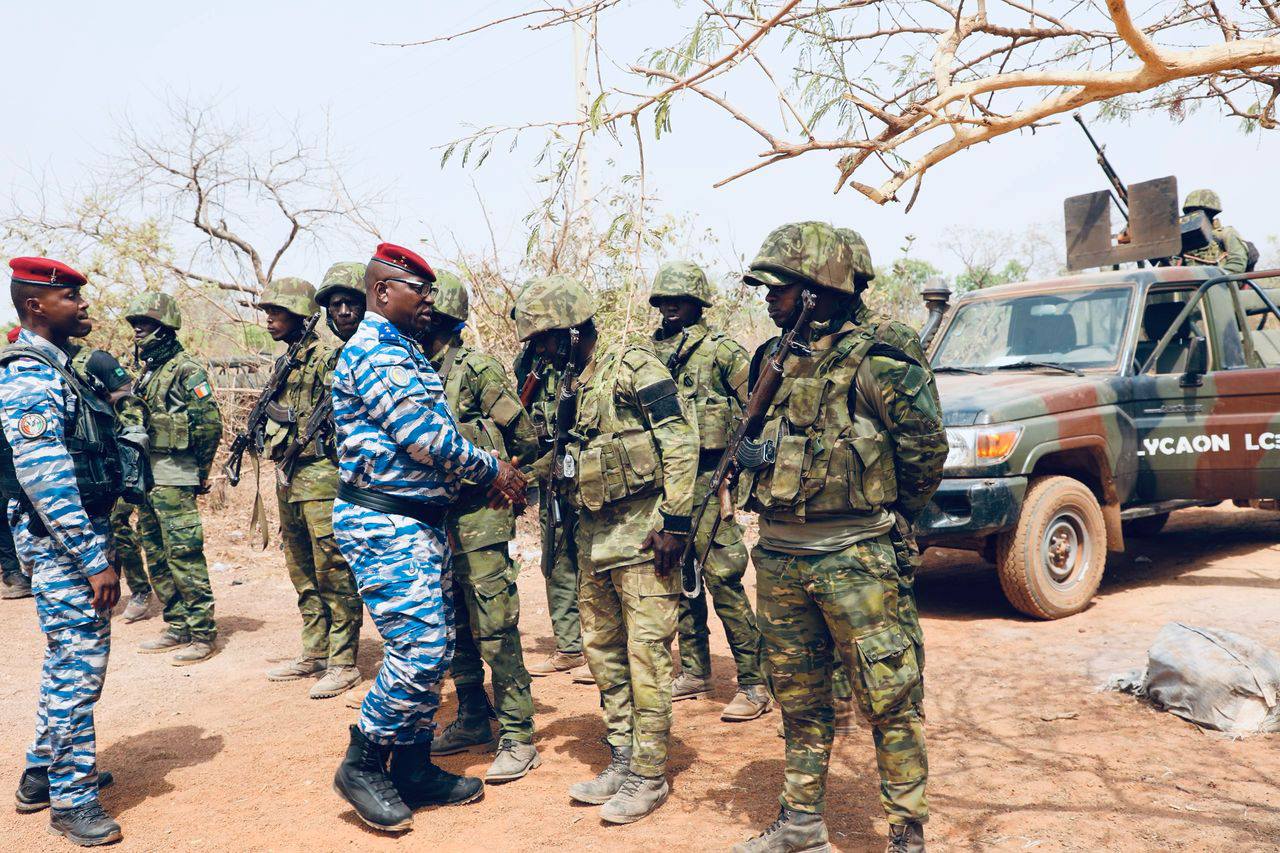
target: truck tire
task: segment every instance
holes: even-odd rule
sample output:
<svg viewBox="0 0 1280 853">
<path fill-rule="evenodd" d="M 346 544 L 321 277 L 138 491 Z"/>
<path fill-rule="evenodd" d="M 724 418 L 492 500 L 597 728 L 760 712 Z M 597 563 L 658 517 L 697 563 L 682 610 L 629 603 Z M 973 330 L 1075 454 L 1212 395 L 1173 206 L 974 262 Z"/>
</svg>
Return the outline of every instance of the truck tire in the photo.
<svg viewBox="0 0 1280 853">
<path fill-rule="evenodd" d="M 1130 537 L 1139 538 L 1154 537 L 1161 532 L 1169 518 L 1169 512 L 1136 518 L 1123 522 L 1123 532 L 1126 538 Z"/>
<path fill-rule="evenodd" d="M 1031 481 L 1014 530 L 1000 535 L 997 542 L 996 565 L 1001 587 L 1009 602 L 1019 611 L 1040 619 L 1058 619 L 1080 612 L 1087 608 L 1100 583 L 1105 566 L 1106 550 L 1106 529 L 1101 509 L 1095 496 L 1083 483 L 1067 476 L 1048 476 Z"/>
</svg>

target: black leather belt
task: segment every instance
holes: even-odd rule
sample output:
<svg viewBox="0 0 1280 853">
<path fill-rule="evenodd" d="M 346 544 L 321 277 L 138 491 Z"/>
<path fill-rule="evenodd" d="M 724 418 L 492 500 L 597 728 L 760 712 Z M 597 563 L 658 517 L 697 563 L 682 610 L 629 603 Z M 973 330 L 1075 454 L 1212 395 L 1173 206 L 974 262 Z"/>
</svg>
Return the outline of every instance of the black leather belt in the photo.
<svg viewBox="0 0 1280 853">
<path fill-rule="evenodd" d="M 358 487 L 341 481 L 338 486 L 337 498 L 378 512 L 406 517 L 438 529 L 444 529 L 447 519 L 447 508 L 441 505 L 426 503 Z"/>
</svg>

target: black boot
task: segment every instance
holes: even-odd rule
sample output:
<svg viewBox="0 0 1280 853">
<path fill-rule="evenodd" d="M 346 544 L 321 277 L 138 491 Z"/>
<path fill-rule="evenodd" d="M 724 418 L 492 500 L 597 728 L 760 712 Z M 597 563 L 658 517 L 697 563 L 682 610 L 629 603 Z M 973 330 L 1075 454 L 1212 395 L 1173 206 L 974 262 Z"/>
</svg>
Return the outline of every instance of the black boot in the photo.
<svg viewBox="0 0 1280 853">
<path fill-rule="evenodd" d="M 15 793 L 16 810 L 20 813 L 34 813 L 50 806 L 48 772 L 46 767 L 32 767 L 24 770 L 21 776 L 19 786 Z M 111 785 L 115 779 L 109 771 L 100 771 L 98 775 L 98 789 L 103 789 Z"/>
<path fill-rule="evenodd" d="M 482 780 L 452 774 L 431 763 L 431 744 L 429 743 L 394 747 L 391 755 L 389 776 L 406 804 L 413 809 L 434 805 L 454 805 L 468 803 L 482 798 L 484 786 Z"/>
<path fill-rule="evenodd" d="M 386 773 L 386 749 L 365 737 L 354 724 L 350 728 L 350 743 L 345 756 L 334 777 L 334 790 L 353 807 L 361 820 L 372 828 L 389 832 L 400 832 L 410 829 L 412 824 L 412 812 L 405 804 Z"/>
<path fill-rule="evenodd" d="M 96 799 L 84 805 L 68 809 L 51 808 L 50 832 L 59 835 L 80 846 L 96 846 L 117 842 L 123 837 L 118 823 L 105 813 L 100 803 Z"/>
</svg>

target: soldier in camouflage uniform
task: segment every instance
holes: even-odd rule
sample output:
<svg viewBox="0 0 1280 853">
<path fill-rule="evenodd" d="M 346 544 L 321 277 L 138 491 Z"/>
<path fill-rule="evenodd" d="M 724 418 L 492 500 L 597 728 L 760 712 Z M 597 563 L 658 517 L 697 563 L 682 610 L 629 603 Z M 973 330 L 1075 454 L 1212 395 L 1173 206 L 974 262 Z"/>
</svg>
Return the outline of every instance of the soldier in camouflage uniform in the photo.
<svg viewBox="0 0 1280 853">
<path fill-rule="evenodd" d="M 516 581 L 520 569 L 507 550 L 515 535 L 515 512 L 509 507 L 491 509 L 483 490 L 464 486 L 450 519 L 456 645 L 450 672 L 458 693 L 458 716 L 432 744 L 435 755 L 455 754 L 473 746 L 490 747 L 495 743 L 490 724 L 492 711 L 484 689 L 483 660 L 491 668 L 499 731 L 497 754 L 484 779 L 490 783 L 516 780 L 541 764 L 541 758 L 533 744 L 533 702 L 518 629 L 520 605 Z M 496 359 L 464 344 L 461 333 L 469 315 L 467 291 L 462 281 L 452 272 L 438 271 L 431 322 L 421 341 L 444 386 L 445 396 L 464 436 L 477 446 L 524 467 L 538 456 L 538 437 L 529 416 L 522 408 L 504 369 Z"/>
<path fill-rule="evenodd" d="M 575 385 L 576 409 L 571 442 L 560 459 L 551 460 L 550 476 L 562 478 L 562 488 L 578 510 L 579 604 L 586 657 L 601 694 L 612 762 L 595 779 L 572 786 L 570 796 L 581 803 L 603 804 L 600 817 L 612 823 L 629 823 L 647 816 L 666 799 L 669 789 L 665 776 L 671 714 L 672 642 L 676 629 L 680 557 L 689 529 L 697 467 L 697 433 L 669 371 L 650 349 L 616 341 L 600 346 L 594 322 L 595 301 L 581 284 L 563 275 L 532 281 L 516 299 L 516 320 L 518 336 L 559 369 L 570 358 L 582 368 Z M 571 329 L 579 334 L 576 352 L 570 353 Z"/>
<path fill-rule="evenodd" d="M 1247 246 L 1235 228 L 1223 225 L 1219 218 L 1222 208 L 1220 197 L 1214 190 L 1198 189 L 1188 193 L 1183 206 L 1183 215 L 1190 215 L 1202 210 L 1212 223 L 1213 242 L 1202 248 L 1182 255 L 1182 264 L 1217 265 L 1226 273 L 1246 272 L 1248 257 Z"/>
<path fill-rule="evenodd" d="M 711 478 L 743 412 L 749 392 L 747 385 L 750 361 L 747 351 L 729 336 L 709 329 L 703 320 L 703 310 L 712 305 L 712 289 L 703 270 L 692 262 L 677 261 L 664 264 L 656 274 L 648 301 L 661 315 L 661 325 L 653 334 L 655 353 L 666 363 L 690 410 L 696 414 L 701 451 L 693 506 L 699 506 L 710 487 Z M 763 684 L 759 663 L 759 631 L 742 583 L 748 560 L 741 526 L 732 518 L 724 518 L 708 551 L 707 540 L 721 507 L 718 498 L 713 498 L 702 518 L 695 542 L 698 554 L 707 553 L 703 569 L 705 589 L 696 599 L 680 598 L 679 629 L 681 672 L 672 686 L 673 701 L 707 695 L 711 688 L 707 597 L 708 593 L 722 622 L 737 671 L 738 691 L 720 715 L 727 721 L 753 720 L 769 710 L 772 702 Z"/>
<path fill-rule="evenodd" d="M 319 439 L 299 452 L 289 473 L 280 464 L 324 395 L 328 395 L 338 350 L 313 331 L 303 340 L 296 356 L 300 363 L 288 376 L 283 388 L 267 410 L 265 452 L 277 465 L 276 495 L 281 527 L 282 543 L 290 578 L 298 595 L 298 605 L 302 618 L 302 656 L 267 672 L 268 681 L 290 681 L 322 675 L 308 693 L 312 699 L 334 698 L 362 680 L 355 662 L 363 611 L 351 571 L 340 553 L 334 537 L 332 514 L 338 479 L 332 440 Z M 317 308 L 312 284 L 301 279 L 285 278 L 268 283 L 256 305 L 268 314 L 267 329 L 272 338 L 291 346 L 302 337 L 305 321 Z"/>
<path fill-rule="evenodd" d="M 147 409 L 152 470 L 155 482 L 146 505 L 139 508 L 139 528 L 154 589 L 163 606 L 166 632 L 139 647 L 141 653 L 177 652 L 171 662 L 179 666 L 201 662 L 215 653 L 216 630 L 213 599 L 204 552 L 203 529 L 195 497 L 208 491 L 208 476 L 222 433 L 221 418 L 206 371 L 180 344 L 176 336 L 182 317 L 173 298 L 163 293 L 143 293 L 132 302 L 125 316 L 134 330 L 137 350 L 143 371 L 136 388 Z"/>
<path fill-rule="evenodd" d="M 750 487 L 748 507 L 760 513 L 760 541 L 754 552 L 764 667 L 785 719 L 786 771 L 779 818 L 763 834 L 734 848 L 740 852 L 820 850 L 828 843 L 823 810 L 826 777 L 834 731 L 832 673 L 837 658 L 847 670 L 859 708 L 872 729 L 880 771 L 882 803 L 890 821 L 889 852 L 923 851 L 926 770 L 920 666 L 910 608 L 901 601 L 912 594 L 901 575 L 893 534 L 899 514 L 908 521 L 926 504 L 939 484 L 947 448 L 935 384 L 928 366 L 858 321 L 859 293 L 873 272 L 865 246 L 821 222 L 785 225 L 770 233 L 743 280 L 766 288 L 769 316 L 782 329 L 794 322 L 805 290 L 818 298 L 809 333 L 811 352 L 791 354 L 786 363 L 782 384 L 770 407 L 761 441 L 774 443 L 774 453 L 740 455 Z M 778 341 L 777 337 L 758 350 L 752 366 L 757 371 Z"/>
</svg>

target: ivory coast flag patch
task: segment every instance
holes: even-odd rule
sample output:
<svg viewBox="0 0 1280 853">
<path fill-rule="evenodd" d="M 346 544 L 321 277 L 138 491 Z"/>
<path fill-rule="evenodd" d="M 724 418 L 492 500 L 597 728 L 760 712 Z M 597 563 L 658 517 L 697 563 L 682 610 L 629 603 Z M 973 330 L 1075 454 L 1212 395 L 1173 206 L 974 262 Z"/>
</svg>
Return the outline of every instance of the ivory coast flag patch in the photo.
<svg viewBox="0 0 1280 853">
<path fill-rule="evenodd" d="M 203 381 L 192 390 L 196 398 L 201 399 L 211 396 L 213 392 L 213 389 L 208 381 Z"/>
<path fill-rule="evenodd" d="M 46 418 L 42 415 L 35 413 L 29 413 L 22 416 L 19 421 L 18 426 L 19 431 L 22 436 L 29 439 L 36 438 L 44 434 L 48 426 Z"/>
</svg>

